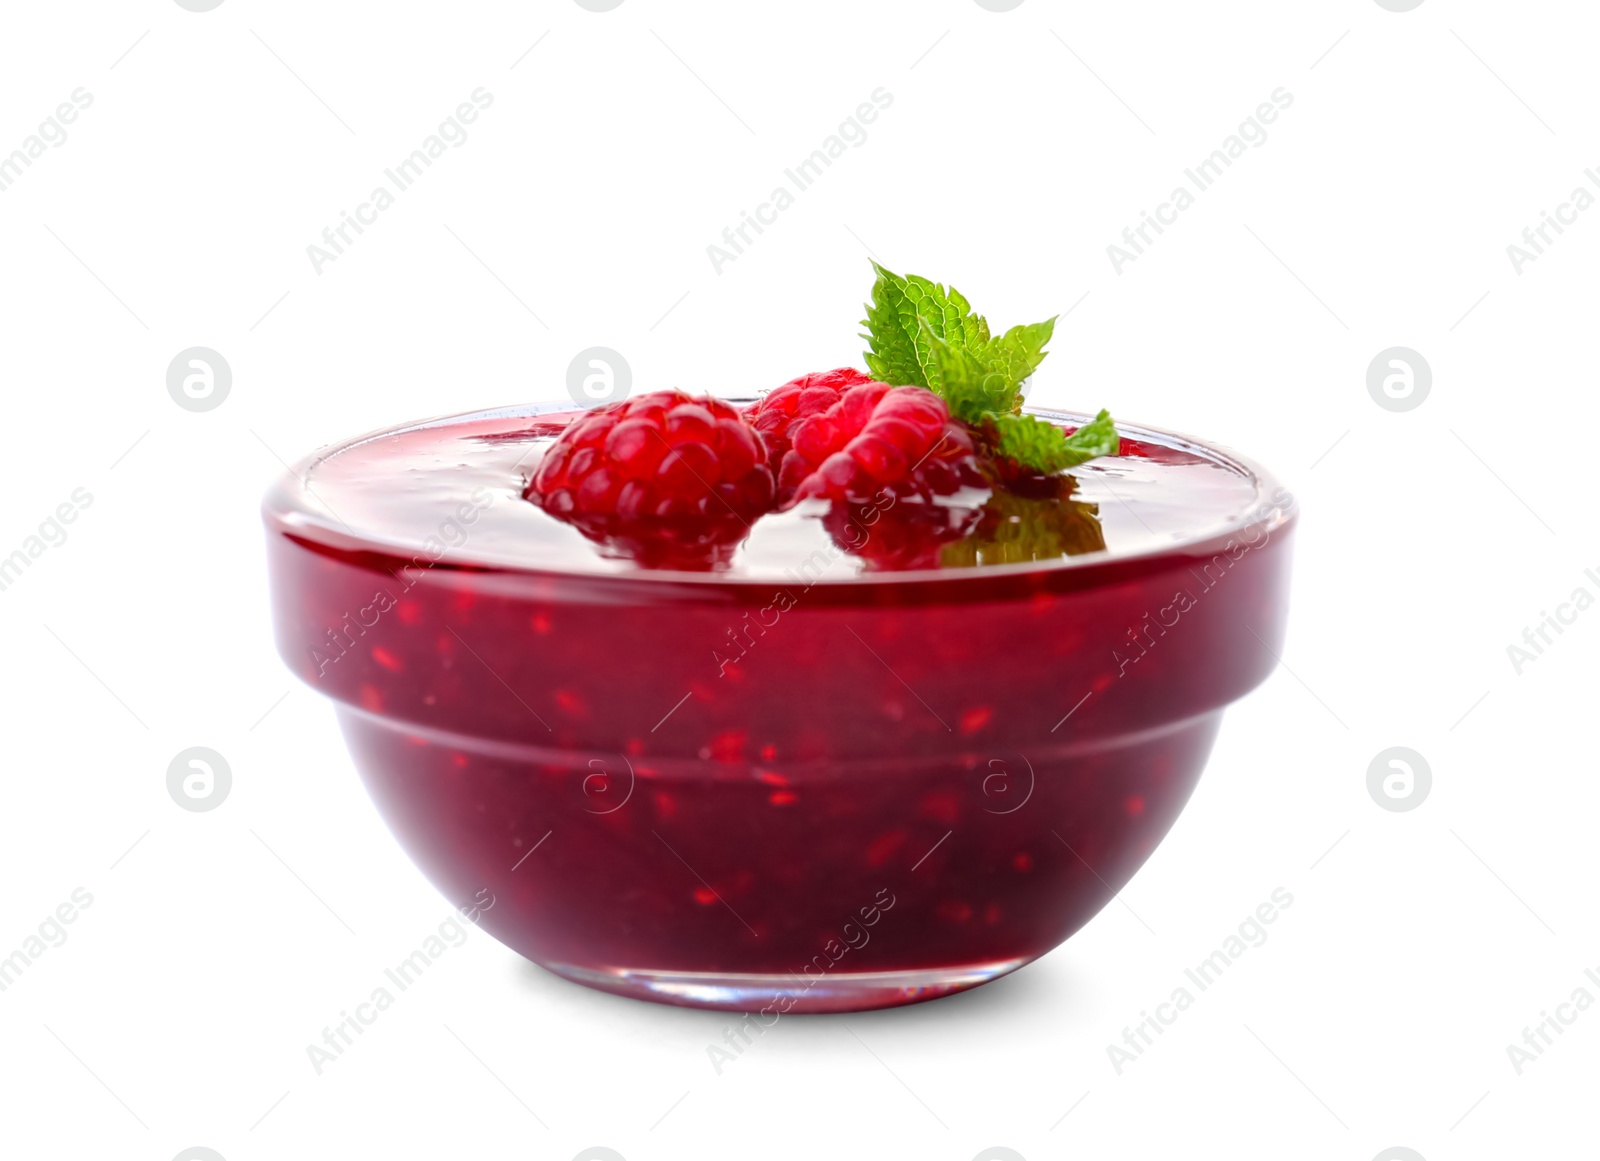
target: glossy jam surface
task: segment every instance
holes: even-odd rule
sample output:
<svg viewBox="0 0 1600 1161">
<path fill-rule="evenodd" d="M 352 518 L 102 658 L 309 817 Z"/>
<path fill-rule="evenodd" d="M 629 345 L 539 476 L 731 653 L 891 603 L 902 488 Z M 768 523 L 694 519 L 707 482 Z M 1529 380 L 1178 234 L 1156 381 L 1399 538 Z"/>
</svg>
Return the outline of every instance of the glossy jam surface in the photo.
<svg viewBox="0 0 1600 1161">
<path fill-rule="evenodd" d="M 522 491 L 541 457 L 567 422 L 581 413 L 558 412 L 541 415 L 488 415 L 459 422 L 415 427 L 357 442 L 313 463 L 306 477 L 313 512 L 334 530 L 346 526 L 416 557 L 444 548 L 451 561 L 514 568 L 619 575 L 640 571 L 637 560 L 600 550 L 575 529 L 522 499 Z M 1123 456 L 1093 461 L 1073 471 L 1068 552 L 1074 555 L 1100 550 L 1121 554 L 1152 550 L 1226 526 L 1258 503 L 1256 482 L 1225 461 L 1185 448 L 1129 439 Z M 754 522 L 733 556 L 715 570 L 731 578 L 778 579 L 818 552 L 829 554 L 827 581 L 848 579 L 872 567 L 872 530 L 857 513 L 831 516 L 827 504 L 815 501 L 789 512 L 769 514 Z M 995 549 L 996 522 L 1021 520 L 1041 506 L 1016 497 L 993 500 L 983 490 L 971 489 L 944 502 L 944 507 L 990 514 L 988 521 L 972 520 L 972 533 L 934 553 L 931 565 L 957 568 L 1006 560 L 1006 553 Z M 855 537 L 870 549 L 853 553 Z"/>
<path fill-rule="evenodd" d="M 489 439 L 561 418 L 521 414 L 443 424 L 370 439 L 301 469 L 315 495 L 291 480 L 266 505 L 278 645 L 294 671 L 336 700 L 347 739 L 371 794 L 407 851 L 455 904 L 494 895 L 479 922 L 509 946 L 571 979 L 646 999 L 775 1013 L 877 1007 L 929 998 L 991 979 L 1052 949 L 1096 913 L 1143 863 L 1178 815 L 1198 779 L 1224 707 L 1265 678 L 1283 641 L 1293 501 L 1257 473 L 1178 438 L 1141 433 L 1140 455 L 1081 470 L 1075 499 L 1095 505 L 1104 545 L 1033 564 L 867 573 L 834 545 L 824 518 L 800 514 L 758 546 L 764 520 L 723 573 L 657 573 L 614 559 L 519 499 L 520 479 L 545 436 Z M 437 556 L 429 543 L 453 516 L 466 538 Z"/>
</svg>

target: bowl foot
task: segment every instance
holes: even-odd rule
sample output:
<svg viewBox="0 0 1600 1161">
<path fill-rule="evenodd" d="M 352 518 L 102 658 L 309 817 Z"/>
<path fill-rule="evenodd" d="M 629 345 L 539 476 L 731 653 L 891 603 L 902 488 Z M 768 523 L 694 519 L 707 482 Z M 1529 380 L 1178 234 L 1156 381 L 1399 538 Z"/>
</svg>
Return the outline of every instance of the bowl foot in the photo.
<svg viewBox="0 0 1600 1161">
<path fill-rule="evenodd" d="M 540 965 L 565 979 L 592 988 L 647 1001 L 689 1007 L 778 1015 L 788 1012 L 823 1013 L 880 1009 L 927 1001 L 973 988 L 1005 975 L 1031 961 L 1031 956 L 989 962 L 898 971 L 838 972 L 810 978 L 794 973 L 737 973 L 658 971 L 616 968 L 591 968 L 559 963 L 545 963 Z"/>
</svg>

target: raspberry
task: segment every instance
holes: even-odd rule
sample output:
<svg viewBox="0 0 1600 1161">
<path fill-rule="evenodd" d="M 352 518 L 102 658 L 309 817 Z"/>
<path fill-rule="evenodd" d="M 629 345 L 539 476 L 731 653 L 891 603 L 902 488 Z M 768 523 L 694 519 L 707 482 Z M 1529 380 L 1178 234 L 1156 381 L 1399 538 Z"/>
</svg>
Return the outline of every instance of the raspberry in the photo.
<svg viewBox="0 0 1600 1161">
<path fill-rule="evenodd" d="M 567 427 L 546 453 L 523 494 L 553 515 L 577 524 L 577 518 L 616 517 L 626 521 L 729 518 L 745 524 L 769 509 L 774 485 L 761 438 L 737 409 L 714 399 L 693 397 L 675 390 L 655 392 L 593 410 Z"/>
<path fill-rule="evenodd" d="M 769 393 L 747 411 L 748 418 L 761 435 L 768 451 L 770 467 L 776 480 L 784 456 L 790 448 L 794 429 L 804 420 L 833 406 L 846 389 L 873 381 L 868 376 L 853 368 L 845 367 L 826 372 L 815 372 L 796 378 Z"/>
<path fill-rule="evenodd" d="M 949 495 L 968 483 L 981 483 L 973 443 L 965 427 L 951 419 L 944 401 L 926 388 L 869 382 L 846 389 L 832 407 L 804 419 L 792 429 L 792 447 L 784 457 L 779 478 L 780 498 L 787 502 L 814 496 L 864 502 L 886 489 L 897 495 Z"/>
</svg>

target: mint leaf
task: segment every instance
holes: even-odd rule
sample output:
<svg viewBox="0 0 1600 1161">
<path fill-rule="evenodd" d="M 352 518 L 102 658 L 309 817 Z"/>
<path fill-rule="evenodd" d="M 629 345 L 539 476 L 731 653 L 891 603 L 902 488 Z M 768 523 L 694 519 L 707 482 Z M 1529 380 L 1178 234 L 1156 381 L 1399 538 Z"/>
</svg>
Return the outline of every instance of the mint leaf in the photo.
<svg viewBox="0 0 1600 1161">
<path fill-rule="evenodd" d="M 905 281 L 874 263 L 877 274 L 872 293 L 872 302 L 866 306 L 867 316 L 863 323 L 868 332 L 861 336 L 868 340 L 870 348 L 864 355 L 868 369 L 875 379 L 893 386 L 906 385 L 928 386 L 911 332 L 905 324 L 906 316 L 915 317 L 915 309 L 905 296 Z"/>
<path fill-rule="evenodd" d="M 1004 375 L 1007 381 L 1013 385 L 1012 411 L 1020 409 L 1021 403 L 1020 385 L 1035 371 L 1047 353 L 1044 348 L 1052 337 L 1056 316 L 1040 323 L 1015 326 L 988 344 L 984 354 L 985 360 L 992 370 Z"/>
<path fill-rule="evenodd" d="M 869 343 L 865 364 L 875 378 L 892 386 L 915 385 L 943 396 L 954 417 L 985 434 L 993 452 L 1028 472 L 1050 474 L 1099 456 L 1117 454 L 1119 439 L 1106 411 L 1070 438 L 1052 424 L 1022 414 L 1021 384 L 1038 369 L 1052 336 L 1056 317 L 1034 324 L 1014 326 L 997 338 L 960 292 L 916 275 L 899 275 L 874 262 L 875 280 L 862 336 Z"/>
<path fill-rule="evenodd" d="M 943 286 L 915 275 L 908 275 L 905 280 L 905 298 L 915 312 L 909 323 L 916 323 L 912 336 L 928 387 L 937 391 L 940 383 L 938 365 L 932 352 L 935 339 L 957 349 L 977 351 L 989 342 L 990 334 L 986 319 L 974 314 L 967 300 L 953 287 L 946 293 Z"/>
<path fill-rule="evenodd" d="M 1116 456 L 1120 454 L 1120 438 L 1108 410 L 1102 408 L 1093 420 L 1079 428 L 1071 435 L 1065 437 L 1065 443 L 1074 453 L 1082 456 L 1081 462 L 1101 456 Z"/>
<path fill-rule="evenodd" d="M 941 285 L 916 275 L 900 276 L 873 262 L 877 276 L 865 324 L 870 348 L 864 357 L 874 377 L 893 386 L 915 385 L 937 390 L 940 379 L 932 348 L 932 338 L 963 350 L 983 347 L 991 338 L 986 320 L 972 312 L 970 304 L 953 286 L 948 291 Z"/>
<path fill-rule="evenodd" d="M 1093 421 L 1069 436 L 1053 423 L 1032 415 L 1003 414 L 992 417 L 997 452 L 1026 469 L 1042 474 L 1048 474 L 1076 466 L 1096 457 L 1119 454 L 1120 441 L 1108 411 L 1102 410 Z"/>
<path fill-rule="evenodd" d="M 954 417 L 974 426 L 981 426 L 990 415 L 1010 411 L 1017 395 L 1016 386 L 1003 370 L 997 370 L 987 357 L 988 345 L 976 351 L 955 345 L 933 335 L 930 327 L 924 322 L 921 334 L 928 343 L 938 386 L 935 391 L 943 397 Z"/>
<path fill-rule="evenodd" d="M 964 412 L 944 383 L 947 369 L 952 368 L 962 386 L 954 389 L 969 401 L 978 396 L 987 401 L 981 410 L 1004 413 L 1020 409 L 1020 385 L 1041 364 L 1056 320 L 1013 327 L 1002 336 L 992 337 L 986 320 L 973 312 L 969 302 L 956 290 L 916 275 L 901 276 L 873 262 L 876 278 L 865 324 L 870 348 L 864 356 L 873 376 L 892 385 L 921 385 L 945 396 L 960 417 L 975 423 L 981 416 Z M 961 354 L 971 355 L 971 361 L 962 362 Z"/>
</svg>

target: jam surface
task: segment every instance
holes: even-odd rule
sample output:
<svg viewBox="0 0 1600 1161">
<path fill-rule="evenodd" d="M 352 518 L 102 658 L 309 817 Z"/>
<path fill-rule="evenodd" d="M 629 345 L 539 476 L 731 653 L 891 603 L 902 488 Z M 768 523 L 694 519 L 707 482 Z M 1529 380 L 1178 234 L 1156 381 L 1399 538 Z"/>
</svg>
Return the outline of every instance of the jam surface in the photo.
<svg viewBox="0 0 1600 1161">
<path fill-rule="evenodd" d="M 582 411 L 556 411 L 533 416 L 524 410 L 488 413 L 404 429 L 349 444 L 314 462 L 306 475 L 305 505 L 310 516 L 415 555 L 443 549 L 452 562 L 569 573 L 624 575 L 648 570 L 624 554 L 608 553 L 522 497 L 523 488 L 558 433 Z M 918 556 L 919 567 L 955 568 L 1018 563 L 1043 557 L 1144 553 L 1228 527 L 1260 502 L 1258 483 L 1245 470 L 1206 449 L 1125 437 L 1124 454 L 1091 461 L 1070 472 L 1070 497 L 1058 513 L 1039 499 L 968 489 L 940 506 L 972 515 L 970 530 Z M 777 580 L 818 552 L 827 557 L 826 581 L 848 580 L 874 568 L 872 553 L 851 550 L 874 535 L 860 513 L 831 513 L 826 502 L 813 501 L 756 519 L 730 559 L 719 561 L 713 570 L 729 579 Z"/>
</svg>

